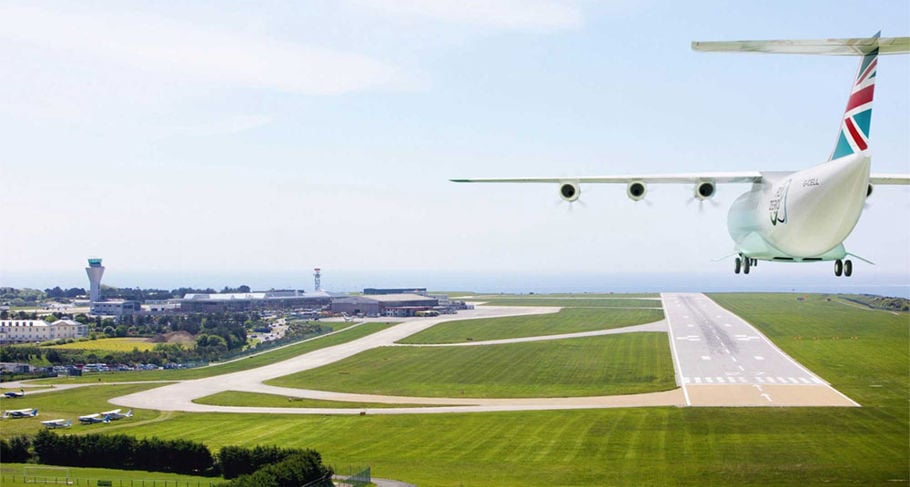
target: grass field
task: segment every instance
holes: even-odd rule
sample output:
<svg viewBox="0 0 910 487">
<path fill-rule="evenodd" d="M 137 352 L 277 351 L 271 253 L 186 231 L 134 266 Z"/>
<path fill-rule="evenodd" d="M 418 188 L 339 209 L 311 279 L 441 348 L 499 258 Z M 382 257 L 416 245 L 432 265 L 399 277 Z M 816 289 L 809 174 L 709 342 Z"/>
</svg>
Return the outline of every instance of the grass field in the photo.
<svg viewBox="0 0 910 487">
<path fill-rule="evenodd" d="M 394 323 L 376 323 L 363 324 L 333 335 L 325 335 L 261 354 L 213 366 L 188 369 L 121 372 L 92 374 L 79 377 L 62 377 L 33 381 L 37 383 L 76 383 L 176 380 L 195 379 L 250 369 L 288 359 L 304 353 L 354 340 L 389 327 Z"/>
<path fill-rule="evenodd" d="M 144 436 L 198 440 L 215 449 L 225 445 L 277 444 L 282 446 L 316 448 L 330 465 L 370 464 L 374 476 L 405 480 L 422 486 L 685 485 L 906 485 L 910 479 L 910 429 L 907 406 L 910 395 L 910 316 L 861 309 L 813 295 L 799 302 L 794 295 L 716 295 L 717 301 L 753 323 L 784 350 L 864 406 L 860 408 L 638 408 L 570 411 L 392 416 L 326 416 L 199 414 L 177 413 L 148 422 L 137 422 L 116 431 Z M 137 386 L 105 386 L 95 388 L 96 401 L 127 393 L 113 388 Z M 59 401 L 82 392 L 73 390 L 57 396 Z M 5 437 L 8 422 L 4 421 L 0 434 Z"/>
<path fill-rule="evenodd" d="M 48 469 L 41 465 L 12 463 L 0 465 L 0 484 L 4 487 L 33 487 L 37 485 L 58 483 L 65 485 L 65 478 L 67 474 L 73 483 L 70 485 L 97 486 L 99 480 L 111 480 L 114 486 L 139 487 L 210 487 L 224 481 L 221 477 L 202 477 L 156 472 L 117 470 L 99 468 L 63 467 L 69 470 L 60 470 Z M 27 466 L 31 471 L 30 475 L 45 477 L 58 476 L 59 482 L 51 482 L 50 477 L 44 482 L 37 481 L 30 477 L 31 482 L 24 482 L 23 475 Z"/>
<path fill-rule="evenodd" d="M 142 351 L 152 350 L 157 344 L 150 341 L 144 338 L 105 338 L 93 340 L 80 341 L 69 343 L 62 345 L 53 345 L 48 348 L 100 351 L 108 352 L 112 351 L 121 352 L 129 352 L 135 349 Z"/>
<path fill-rule="evenodd" d="M 662 333 L 634 333 L 619 335 L 473 347 L 384 347 L 367 351 L 333 364 L 268 381 L 272 385 L 344 392 L 431 397 L 548 397 L 628 394 L 675 389 L 673 366 L 666 335 Z"/>
<path fill-rule="evenodd" d="M 201 404 L 228 406 L 278 407 L 313 408 L 343 408 L 364 409 L 410 407 L 429 407 L 429 405 L 388 404 L 382 403 L 360 403 L 294 398 L 271 394 L 264 394 L 234 391 L 226 391 L 192 401 Z M 432 406 L 443 406 L 446 404 L 440 404 Z"/>
<path fill-rule="evenodd" d="M 468 320 L 460 320 L 445 322 L 406 338 L 401 343 L 419 344 L 424 343 L 451 343 L 549 335 L 617 328 L 625 326 L 649 323 L 663 319 L 663 311 L 656 309 L 566 308 L 556 313 L 540 315 Z"/>
<path fill-rule="evenodd" d="M 0 399 L 0 409 L 13 409 L 36 408 L 40 411 L 38 417 L 17 419 L 0 419 L 0 437 L 5 438 L 19 434 L 34 434 L 43 428 L 39 421 L 62 418 L 73 420 L 74 425 L 65 432 L 69 433 L 95 433 L 121 430 L 146 422 L 159 420 L 170 414 L 147 410 L 135 410 L 132 418 L 115 421 L 107 424 L 80 425 L 76 419 L 80 416 L 117 408 L 106 402 L 108 398 L 129 394 L 159 386 L 156 384 L 101 384 L 73 389 L 30 395 L 20 399 Z"/>
</svg>

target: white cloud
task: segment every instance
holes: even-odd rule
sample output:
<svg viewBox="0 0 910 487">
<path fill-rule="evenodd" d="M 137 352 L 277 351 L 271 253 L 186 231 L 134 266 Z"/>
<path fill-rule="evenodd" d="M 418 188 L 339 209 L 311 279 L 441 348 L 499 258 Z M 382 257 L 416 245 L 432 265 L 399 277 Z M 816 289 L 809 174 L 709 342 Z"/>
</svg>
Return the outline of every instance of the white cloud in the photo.
<svg viewBox="0 0 910 487">
<path fill-rule="evenodd" d="M 310 95 L 334 95 L 404 84 L 403 76 L 395 67 L 363 55 L 282 41 L 246 32 L 236 32 L 226 28 L 203 27 L 186 22 L 150 14 L 70 13 L 31 6 L 2 6 L 0 10 L 0 38 L 19 44 L 48 48 L 82 59 L 91 58 L 161 76 L 170 81 L 204 83 L 273 90 Z"/>
<path fill-rule="evenodd" d="M 394 16 L 430 19 L 439 21 L 516 30 L 556 30 L 579 27 L 582 23 L 582 15 L 578 6 L 571 2 L 555 0 L 351 0 L 357 3 Z"/>
</svg>

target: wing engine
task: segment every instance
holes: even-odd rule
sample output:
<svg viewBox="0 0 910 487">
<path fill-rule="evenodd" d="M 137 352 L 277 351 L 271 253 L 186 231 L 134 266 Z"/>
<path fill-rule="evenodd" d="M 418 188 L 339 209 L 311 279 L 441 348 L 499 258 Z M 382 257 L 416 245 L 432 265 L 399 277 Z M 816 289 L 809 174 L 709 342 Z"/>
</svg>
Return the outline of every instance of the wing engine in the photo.
<svg viewBox="0 0 910 487">
<path fill-rule="evenodd" d="M 627 185 L 627 189 L 626 193 L 629 198 L 634 201 L 639 201 L 643 199 L 646 195 L 647 191 L 647 187 L 645 183 L 641 181 L 630 181 Z"/>
<path fill-rule="evenodd" d="M 697 183 L 694 189 L 694 197 L 699 200 L 704 200 L 712 198 L 716 193 L 716 183 L 712 180 L 705 180 Z"/>
<path fill-rule="evenodd" d="M 564 181 L 560 183 L 559 192 L 560 196 L 563 200 L 571 203 L 576 201 L 579 199 L 581 192 L 580 186 L 575 182 L 568 181 Z"/>
</svg>

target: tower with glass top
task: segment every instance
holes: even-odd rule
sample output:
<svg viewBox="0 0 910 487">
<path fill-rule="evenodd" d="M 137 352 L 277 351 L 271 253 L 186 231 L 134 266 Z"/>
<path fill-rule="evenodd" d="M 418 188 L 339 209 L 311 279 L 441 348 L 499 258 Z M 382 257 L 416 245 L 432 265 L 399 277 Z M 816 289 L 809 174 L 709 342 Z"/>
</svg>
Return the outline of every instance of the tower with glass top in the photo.
<svg viewBox="0 0 910 487">
<path fill-rule="evenodd" d="M 88 261 L 89 267 L 85 267 L 90 283 L 90 300 L 92 304 L 100 301 L 100 283 L 105 269 L 102 265 L 102 258 L 89 258 Z"/>
</svg>

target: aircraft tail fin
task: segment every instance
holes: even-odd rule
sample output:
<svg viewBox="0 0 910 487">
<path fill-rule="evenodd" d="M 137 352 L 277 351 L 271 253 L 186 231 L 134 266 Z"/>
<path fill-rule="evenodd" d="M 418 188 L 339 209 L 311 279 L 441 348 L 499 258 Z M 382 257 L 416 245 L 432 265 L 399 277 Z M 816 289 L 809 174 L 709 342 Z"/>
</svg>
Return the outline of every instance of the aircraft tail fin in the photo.
<svg viewBox="0 0 910 487">
<path fill-rule="evenodd" d="M 872 111 L 872 107 L 879 50 L 878 44 L 870 44 L 873 46 L 863 57 L 856 75 L 841 123 L 836 143 L 829 160 L 833 160 L 868 149 Z M 872 39 L 879 39 L 880 32 L 874 35 Z"/>
</svg>

